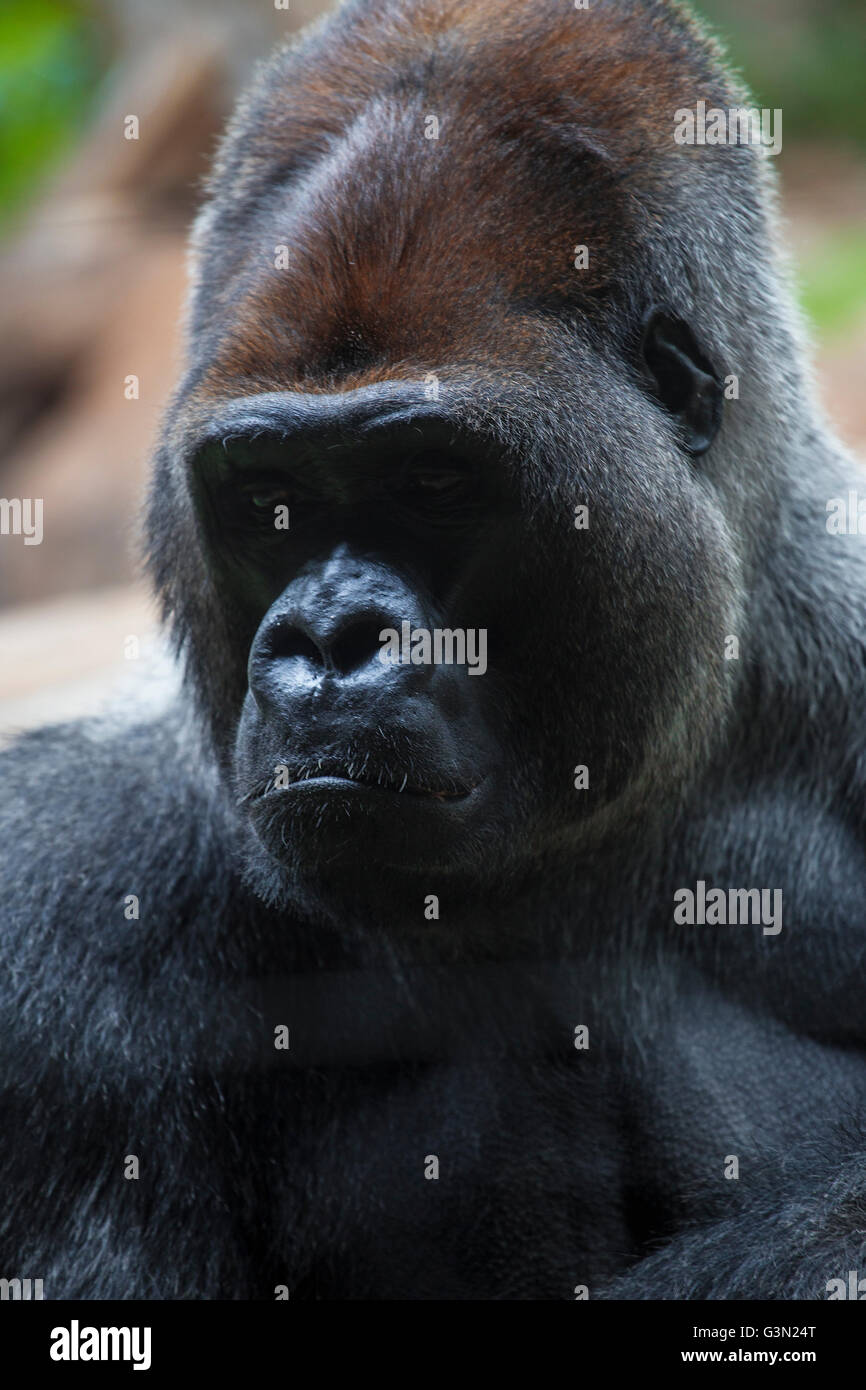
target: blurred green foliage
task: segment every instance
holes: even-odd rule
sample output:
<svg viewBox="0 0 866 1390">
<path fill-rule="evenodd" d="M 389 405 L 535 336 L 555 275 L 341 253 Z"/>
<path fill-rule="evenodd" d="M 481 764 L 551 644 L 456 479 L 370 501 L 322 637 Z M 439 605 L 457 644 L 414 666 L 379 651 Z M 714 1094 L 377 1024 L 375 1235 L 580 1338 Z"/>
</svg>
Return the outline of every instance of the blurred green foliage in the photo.
<svg viewBox="0 0 866 1390">
<path fill-rule="evenodd" d="M 6 219 L 32 189 L 52 162 L 58 159 L 73 140 L 94 100 L 103 68 L 104 39 L 88 10 L 74 0 L 0 0 L 0 219 Z"/>
<path fill-rule="evenodd" d="M 693 0 L 693 8 L 709 22 L 710 27 L 724 42 L 731 59 L 749 84 L 760 106 L 783 109 L 784 138 L 844 141 L 866 149 L 866 5 L 863 0 Z"/>
<path fill-rule="evenodd" d="M 802 140 L 847 146 L 863 154 L 866 150 L 866 0 L 694 0 L 693 7 L 723 41 L 732 62 L 748 83 L 758 105 L 783 110 L 783 172 L 785 156 Z M 840 332 L 866 310 L 866 225 L 834 227 L 799 266 L 800 301 L 824 338 Z"/>
<path fill-rule="evenodd" d="M 825 337 L 842 331 L 861 314 L 866 306 L 866 229 L 849 227 L 829 235 L 809 257 L 800 263 L 800 297 L 806 312 Z"/>
</svg>

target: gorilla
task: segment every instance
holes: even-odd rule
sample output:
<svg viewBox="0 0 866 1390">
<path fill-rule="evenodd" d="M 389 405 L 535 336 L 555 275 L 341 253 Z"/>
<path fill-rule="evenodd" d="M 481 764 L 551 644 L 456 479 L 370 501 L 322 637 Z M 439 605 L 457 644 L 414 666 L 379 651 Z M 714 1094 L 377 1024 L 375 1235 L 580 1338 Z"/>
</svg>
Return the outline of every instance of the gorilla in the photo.
<svg viewBox="0 0 866 1390">
<path fill-rule="evenodd" d="M 146 515 L 148 566 L 183 676 L 160 708 L 140 702 L 19 738 L 2 756 L 3 971 L 0 1274 L 42 1280 L 48 1299 L 824 1299 L 866 1265 L 866 712 L 866 556 L 856 523 L 830 524 L 855 499 L 859 473 L 821 417 L 778 238 L 771 161 L 752 138 L 681 142 L 683 111 L 749 109 L 713 42 L 674 0 L 352 0 L 263 65 L 223 137 L 193 236 L 185 369 L 158 440 Z"/>
</svg>

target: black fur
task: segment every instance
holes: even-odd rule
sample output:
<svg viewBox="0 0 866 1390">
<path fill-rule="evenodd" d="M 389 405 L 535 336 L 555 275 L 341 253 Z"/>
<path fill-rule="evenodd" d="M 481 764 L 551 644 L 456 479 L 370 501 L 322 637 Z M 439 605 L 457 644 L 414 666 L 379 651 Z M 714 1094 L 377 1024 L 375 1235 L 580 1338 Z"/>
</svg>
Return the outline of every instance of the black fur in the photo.
<svg viewBox="0 0 866 1390">
<path fill-rule="evenodd" d="M 770 177 L 754 149 L 680 150 L 669 137 L 675 106 L 742 102 L 712 47 L 673 4 L 599 0 L 586 13 L 524 0 L 357 0 L 263 69 L 225 139 L 196 236 L 188 368 L 162 432 L 148 512 L 150 567 L 186 673 L 183 691 L 163 713 L 125 713 L 28 735 L 3 754 L 0 868 L 3 949 L 0 1276 L 44 1279 L 46 1297 L 271 1299 L 282 1284 L 297 1298 L 572 1299 L 576 1287 L 611 1298 L 826 1298 L 828 1282 L 866 1269 L 866 1065 L 864 1061 L 866 564 L 862 539 L 828 534 L 825 503 L 859 484 L 812 399 L 798 322 L 777 260 Z M 381 675 L 360 695 L 347 676 L 363 624 L 390 615 L 490 631 L 490 670 L 482 677 Z M 287 552 L 249 546 L 236 487 L 251 454 L 290 471 L 300 496 Z M 417 438 L 473 473 L 474 500 L 445 528 L 406 520 L 404 466 Z M 783 927 L 677 925 L 675 893 L 697 885 L 782 890 Z M 592 272 L 582 282 L 568 259 L 576 243 L 590 244 Z M 270 781 L 276 762 L 291 765 L 294 791 L 279 798 Z M 322 769 L 342 768 L 340 792 L 306 786 Z M 442 117 L 441 141 L 424 143 L 425 112 Z M 291 244 L 289 272 L 274 272 L 272 246 Z M 721 382 L 734 372 L 741 398 L 721 404 Z M 390 431 L 384 453 L 368 429 L 384 419 Z M 276 1025 L 290 1026 L 290 1050 L 274 1049 Z M 612 54 L 632 79 L 610 86 Z M 589 789 L 574 790 L 574 766 L 589 767 Z M 589 506 L 589 530 L 572 525 L 578 504 Z M 417 796 L 381 789 L 404 777 Z"/>
</svg>

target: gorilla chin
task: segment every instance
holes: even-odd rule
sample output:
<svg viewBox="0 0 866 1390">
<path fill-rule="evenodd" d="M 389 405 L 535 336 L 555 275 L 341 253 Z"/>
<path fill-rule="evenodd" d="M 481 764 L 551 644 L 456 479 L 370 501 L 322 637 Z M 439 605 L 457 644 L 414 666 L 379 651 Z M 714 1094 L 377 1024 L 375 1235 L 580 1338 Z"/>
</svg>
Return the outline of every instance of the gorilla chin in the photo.
<svg viewBox="0 0 866 1390">
<path fill-rule="evenodd" d="M 252 700 L 247 700 L 236 746 L 236 782 L 239 802 L 258 840 L 271 859 L 291 873 L 312 874 L 325 867 L 363 877 L 382 868 L 428 872 L 460 860 L 462 846 L 489 822 L 496 795 L 489 757 L 479 750 L 475 759 L 467 759 L 465 747 L 458 753 L 438 711 L 431 708 L 424 737 L 414 736 L 404 727 L 376 726 L 348 747 L 340 743 L 337 728 L 333 738 L 300 751 L 296 745 L 281 756 L 260 757 L 260 746 L 279 748 L 281 731 L 260 715 Z M 318 724 L 321 733 L 336 699 L 332 680 L 321 681 Z"/>
<path fill-rule="evenodd" d="M 274 859 L 295 873 L 344 866 L 366 879 L 373 867 L 405 870 L 410 864 L 414 873 L 445 869 L 459 853 L 462 840 L 481 822 L 491 799 L 486 782 L 462 793 L 427 791 L 407 785 L 402 787 L 332 775 L 301 779 L 283 789 L 269 791 L 251 803 L 248 816 L 260 842 Z"/>
</svg>

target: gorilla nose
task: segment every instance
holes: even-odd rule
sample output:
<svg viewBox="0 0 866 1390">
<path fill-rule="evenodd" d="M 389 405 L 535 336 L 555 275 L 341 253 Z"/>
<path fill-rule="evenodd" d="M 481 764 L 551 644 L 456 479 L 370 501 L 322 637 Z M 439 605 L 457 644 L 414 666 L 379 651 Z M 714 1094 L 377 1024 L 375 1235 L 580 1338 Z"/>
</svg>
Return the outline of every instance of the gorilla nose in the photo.
<svg viewBox="0 0 866 1390">
<path fill-rule="evenodd" d="M 267 635 L 266 650 L 270 661 L 291 665 L 302 679 L 305 673 L 317 680 L 326 673 L 345 678 L 359 674 L 374 661 L 380 666 L 379 655 L 382 649 L 380 633 L 394 623 L 384 615 L 362 611 L 354 614 L 344 615 L 333 623 L 317 622 L 307 618 L 279 621 Z"/>
<path fill-rule="evenodd" d="M 311 566 L 292 582 L 269 611 L 254 640 L 250 655 L 249 679 L 251 692 L 259 705 L 285 711 L 288 702 L 328 686 L 332 696 L 374 696 L 422 684 L 428 678 L 419 666 L 394 665 L 386 658 L 383 632 L 400 629 L 407 620 L 413 626 L 428 626 L 429 616 L 423 613 L 417 597 L 392 567 L 365 556 L 355 556 L 341 545 L 326 563 Z"/>
</svg>

